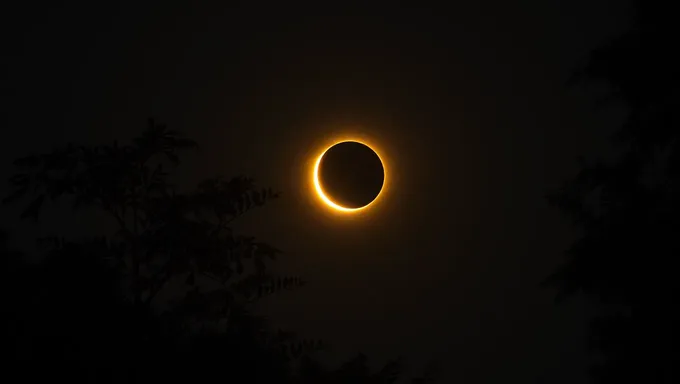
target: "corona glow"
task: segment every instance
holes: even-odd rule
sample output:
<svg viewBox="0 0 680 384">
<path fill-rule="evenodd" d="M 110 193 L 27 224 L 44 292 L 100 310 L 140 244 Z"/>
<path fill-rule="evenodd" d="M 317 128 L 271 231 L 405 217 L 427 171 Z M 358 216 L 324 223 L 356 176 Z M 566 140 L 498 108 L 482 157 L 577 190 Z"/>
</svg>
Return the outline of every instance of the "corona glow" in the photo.
<svg viewBox="0 0 680 384">
<path fill-rule="evenodd" d="M 380 200 L 385 192 L 388 185 L 387 167 L 383 156 L 376 147 L 370 144 L 366 140 L 351 138 L 332 141 L 330 145 L 325 146 L 322 152 L 314 159 L 311 175 L 312 187 L 320 201 L 328 207 L 337 212 L 345 214 L 351 214 L 363 211 L 373 206 L 376 202 Z M 362 144 L 371 149 L 379 157 L 383 170 L 383 185 L 377 196 L 369 203 L 361 207 L 353 208 L 343 207 L 330 199 L 321 184 L 319 174 L 319 168 L 322 160 L 327 151 L 334 146 L 346 142 L 353 142 Z"/>
</svg>

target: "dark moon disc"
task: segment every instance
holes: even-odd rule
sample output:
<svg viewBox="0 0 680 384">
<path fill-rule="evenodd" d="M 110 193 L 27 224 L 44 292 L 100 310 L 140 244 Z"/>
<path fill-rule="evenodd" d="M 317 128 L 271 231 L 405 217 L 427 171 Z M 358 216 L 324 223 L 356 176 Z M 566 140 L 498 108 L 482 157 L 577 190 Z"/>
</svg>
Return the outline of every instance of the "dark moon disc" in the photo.
<svg viewBox="0 0 680 384">
<path fill-rule="evenodd" d="M 321 158 L 318 169 L 318 179 L 322 189 L 327 198 L 341 207 L 354 209 L 364 207 L 377 198 L 383 186 L 385 173 L 380 157 L 369 146 L 356 142 L 349 141 L 339 143 L 328 149 Z"/>
</svg>

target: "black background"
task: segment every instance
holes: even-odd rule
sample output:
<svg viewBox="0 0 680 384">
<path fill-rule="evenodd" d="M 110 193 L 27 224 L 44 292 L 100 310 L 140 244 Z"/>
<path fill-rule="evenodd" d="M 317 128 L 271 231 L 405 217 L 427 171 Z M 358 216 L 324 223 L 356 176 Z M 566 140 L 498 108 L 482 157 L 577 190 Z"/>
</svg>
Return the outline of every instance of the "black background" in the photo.
<svg viewBox="0 0 680 384">
<path fill-rule="evenodd" d="M 282 199 L 244 219 L 240 228 L 283 248 L 288 256 L 277 268 L 305 276 L 313 285 L 264 304 L 263 310 L 279 325 L 330 341 L 335 347 L 328 359 L 335 362 L 360 349 L 379 362 L 401 354 L 417 364 L 436 357 L 445 364 L 444 378 L 463 383 L 512 382 L 573 382 L 584 377 L 584 308 L 576 302 L 555 308 L 551 292 L 538 289 L 538 283 L 558 264 L 571 235 L 562 219 L 542 198 L 546 190 L 559 184 L 577 168 L 573 157 L 599 149 L 618 116 L 594 114 L 588 95 L 564 85 L 569 75 L 591 49 L 624 27 L 625 7 L 617 1 L 483 0 L 450 3 L 446 9 L 397 7 L 393 4 L 356 5 L 346 2 L 244 6 L 191 2 L 181 5 L 115 2 L 23 4 L 3 9 L 3 52 L 4 134 L 0 170 L 7 175 L 15 157 L 71 141 L 102 142 L 133 137 L 151 116 L 199 141 L 201 152 L 186 159 L 178 177 L 185 186 L 210 175 L 244 173 L 283 192 Z M 330 139 L 353 134 L 367 135 L 386 155 L 393 176 L 384 203 L 357 219 L 341 218 L 324 208 L 309 189 L 309 162 Z M 49 235 L 58 229 L 68 235 L 103 230 L 107 225 L 85 227 L 89 214 L 64 221 L 65 207 L 53 206 L 40 224 L 15 223 L 16 211 L 3 207 L 3 219 L 26 249 L 34 235 Z"/>
</svg>

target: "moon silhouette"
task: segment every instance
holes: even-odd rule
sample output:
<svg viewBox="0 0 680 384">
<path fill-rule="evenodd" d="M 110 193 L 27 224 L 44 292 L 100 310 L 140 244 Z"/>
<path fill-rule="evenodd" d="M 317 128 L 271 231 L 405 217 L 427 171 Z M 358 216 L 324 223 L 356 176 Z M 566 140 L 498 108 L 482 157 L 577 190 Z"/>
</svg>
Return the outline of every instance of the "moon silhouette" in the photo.
<svg viewBox="0 0 680 384">
<path fill-rule="evenodd" d="M 347 212 L 357 211 L 365 208 L 375 201 L 382 191 L 385 179 L 385 170 L 381 159 L 377 153 L 366 144 L 355 141 L 344 141 L 335 144 L 327 149 L 317 160 L 314 170 L 314 183 L 319 197 L 328 205 L 337 210 Z"/>
</svg>

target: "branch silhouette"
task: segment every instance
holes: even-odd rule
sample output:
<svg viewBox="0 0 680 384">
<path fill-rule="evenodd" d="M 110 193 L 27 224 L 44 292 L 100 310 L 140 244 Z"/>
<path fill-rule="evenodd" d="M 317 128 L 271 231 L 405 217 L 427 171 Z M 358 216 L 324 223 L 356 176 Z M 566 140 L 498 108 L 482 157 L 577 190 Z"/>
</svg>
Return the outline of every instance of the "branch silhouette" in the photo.
<svg viewBox="0 0 680 384">
<path fill-rule="evenodd" d="M 676 381 L 679 375 L 671 352 L 673 345 L 668 336 L 680 319 L 671 305 L 679 291 L 672 265 L 680 250 L 676 240 L 680 224 L 680 152 L 678 145 L 680 93 L 679 61 L 672 48 L 677 25 L 666 4 L 658 1 L 636 1 L 634 24 L 626 33 L 592 53 L 587 64 L 576 77 L 580 83 L 605 82 L 611 91 L 607 101 L 624 105 L 628 112 L 627 119 L 612 140 L 622 154 L 614 160 L 582 161 L 580 172 L 560 189 L 549 194 L 548 200 L 571 218 L 581 235 L 569 249 L 567 262 L 546 281 L 546 285 L 559 287 L 559 300 L 581 293 L 598 304 L 598 313 L 590 328 L 590 344 L 598 359 L 591 370 L 597 382 L 608 383 L 627 381 L 663 383 Z"/>
<path fill-rule="evenodd" d="M 3 202 L 23 205 L 22 218 L 38 220 L 45 204 L 63 199 L 71 202 L 74 210 L 93 209 L 106 213 L 116 226 L 115 232 L 107 236 L 76 241 L 57 236 L 38 240 L 46 254 L 45 261 L 29 267 L 12 266 L 14 271 L 33 288 L 12 305 L 13 312 L 20 315 L 11 328 L 15 342 L 29 348 L 17 357 L 16 367 L 28 369 L 35 364 L 50 363 L 52 377 L 67 377 L 70 381 L 97 382 L 125 382 L 175 380 L 210 381 L 228 371 L 228 381 L 243 383 L 352 382 L 388 383 L 396 380 L 399 364 L 391 363 L 378 373 L 367 372 L 364 360 L 354 362 L 352 374 L 348 364 L 336 370 L 314 363 L 321 375 L 316 382 L 305 376 L 313 354 L 327 347 L 325 342 L 300 338 L 289 332 L 273 331 L 266 319 L 253 313 L 252 304 L 263 298 L 306 285 L 299 276 L 279 276 L 271 273 L 267 265 L 283 256 L 283 252 L 270 244 L 236 232 L 230 225 L 238 218 L 280 197 L 274 189 L 258 187 L 254 180 L 245 176 L 208 178 L 191 190 L 183 193 L 170 181 L 174 170 L 181 164 L 181 154 L 198 146 L 195 142 L 150 119 L 145 131 L 130 143 L 92 146 L 71 144 L 48 153 L 23 157 L 14 162 L 19 172 L 10 178 L 11 192 Z M 44 372 L 33 371 L 37 378 Z"/>
</svg>

